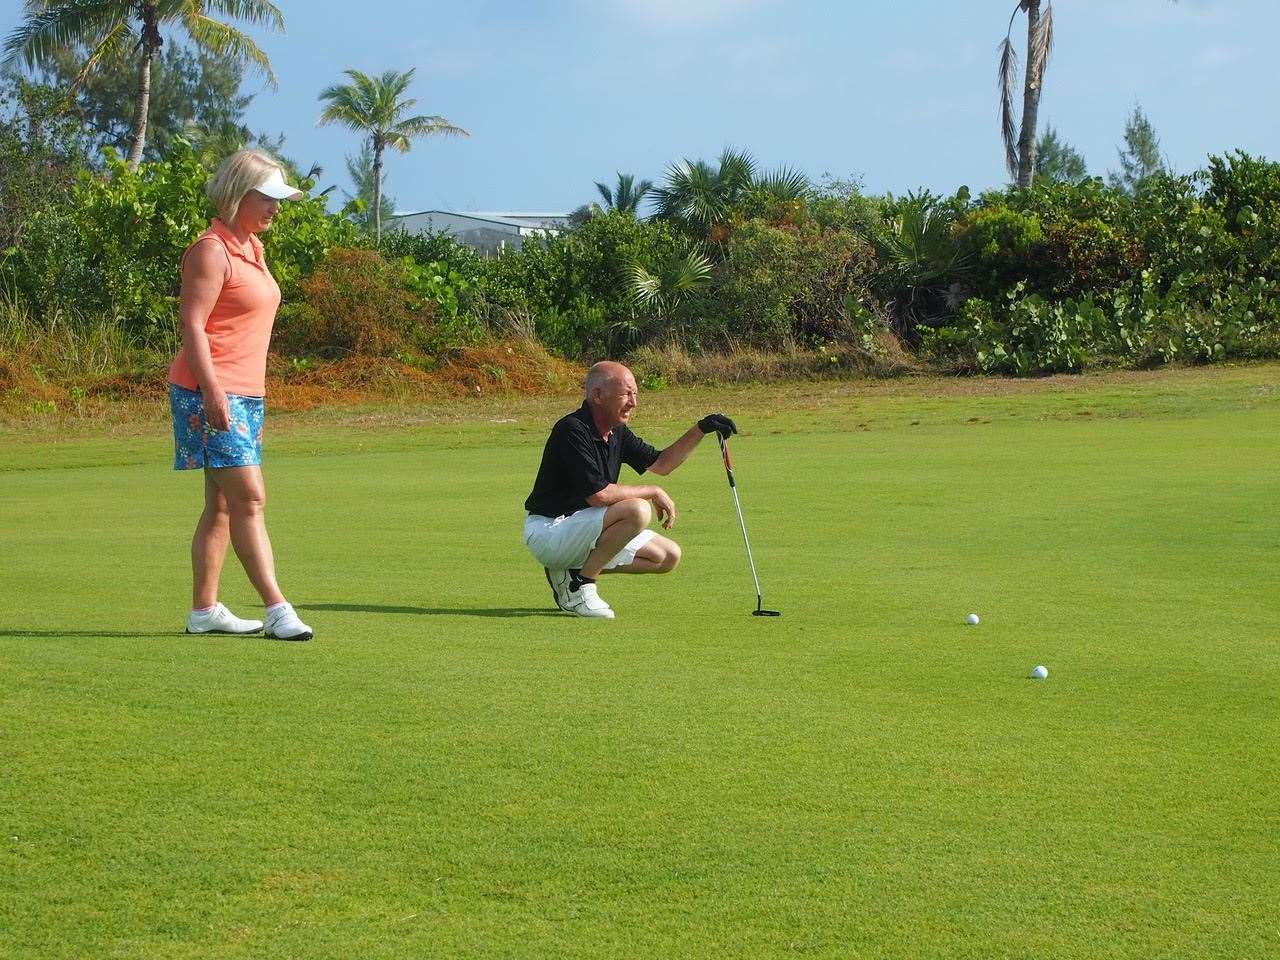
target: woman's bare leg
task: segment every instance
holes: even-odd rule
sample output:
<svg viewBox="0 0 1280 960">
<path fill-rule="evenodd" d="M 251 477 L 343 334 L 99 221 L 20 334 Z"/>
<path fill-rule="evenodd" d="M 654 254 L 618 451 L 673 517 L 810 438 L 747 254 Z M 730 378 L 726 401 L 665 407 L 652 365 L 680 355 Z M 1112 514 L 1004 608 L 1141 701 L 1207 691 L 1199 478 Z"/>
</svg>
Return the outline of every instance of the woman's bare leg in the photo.
<svg viewBox="0 0 1280 960">
<path fill-rule="evenodd" d="M 198 610 L 213 606 L 217 601 L 220 576 L 229 540 L 229 514 L 227 500 L 214 481 L 210 470 L 205 470 L 204 475 L 204 508 L 196 528 L 191 545 L 191 555 L 193 578 L 192 608 Z"/>
<path fill-rule="evenodd" d="M 271 606 L 285 601 L 276 579 L 273 553 L 265 522 L 265 484 L 259 466 L 218 468 L 209 471 L 227 503 L 229 516 L 229 532 L 232 545 L 250 581 L 261 597 L 264 605 Z"/>
</svg>

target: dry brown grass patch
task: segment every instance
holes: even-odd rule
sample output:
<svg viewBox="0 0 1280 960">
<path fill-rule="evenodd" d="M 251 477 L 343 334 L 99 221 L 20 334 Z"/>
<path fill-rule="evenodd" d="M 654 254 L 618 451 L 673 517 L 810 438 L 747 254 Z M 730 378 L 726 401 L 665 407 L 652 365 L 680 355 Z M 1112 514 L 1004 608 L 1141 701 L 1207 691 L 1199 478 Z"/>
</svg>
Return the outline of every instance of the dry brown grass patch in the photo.
<svg viewBox="0 0 1280 960">
<path fill-rule="evenodd" d="M 631 355 L 629 363 L 638 380 L 677 385 L 752 383 L 812 379 L 883 378 L 922 372 L 922 368 L 889 331 L 883 331 L 876 336 L 871 350 L 860 344 L 829 344 L 814 350 L 794 345 L 777 349 L 764 349 L 738 343 L 724 352 L 692 354 L 677 344 L 642 347 Z"/>
</svg>

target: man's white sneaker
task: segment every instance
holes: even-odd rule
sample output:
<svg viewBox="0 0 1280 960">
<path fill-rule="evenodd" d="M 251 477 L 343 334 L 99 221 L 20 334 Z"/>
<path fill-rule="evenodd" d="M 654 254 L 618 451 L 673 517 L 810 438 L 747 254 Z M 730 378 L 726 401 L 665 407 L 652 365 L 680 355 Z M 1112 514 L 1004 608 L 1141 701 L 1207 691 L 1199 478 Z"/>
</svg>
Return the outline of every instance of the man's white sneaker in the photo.
<svg viewBox="0 0 1280 960">
<path fill-rule="evenodd" d="M 191 611 L 186 624 L 186 633 L 191 634 L 206 634 L 210 633 L 227 634 L 251 634 L 262 630 L 264 626 L 263 621 L 241 619 L 232 614 L 224 604 L 218 603 L 206 611 Z"/>
<path fill-rule="evenodd" d="M 615 615 L 609 604 L 599 597 L 595 583 L 584 583 L 576 590 L 570 590 L 567 594 L 564 609 L 581 617 L 594 618 L 613 619 Z"/>
<path fill-rule="evenodd" d="M 567 569 L 553 569 L 544 567 L 544 571 L 547 581 L 553 592 L 553 597 L 558 608 L 562 610 L 568 610 L 566 604 L 570 586 L 570 577 Z"/>
<path fill-rule="evenodd" d="M 297 641 L 309 640 L 314 636 L 311 628 L 301 621 L 291 604 L 283 603 L 267 611 L 264 633 L 266 637 L 284 640 Z"/>
</svg>

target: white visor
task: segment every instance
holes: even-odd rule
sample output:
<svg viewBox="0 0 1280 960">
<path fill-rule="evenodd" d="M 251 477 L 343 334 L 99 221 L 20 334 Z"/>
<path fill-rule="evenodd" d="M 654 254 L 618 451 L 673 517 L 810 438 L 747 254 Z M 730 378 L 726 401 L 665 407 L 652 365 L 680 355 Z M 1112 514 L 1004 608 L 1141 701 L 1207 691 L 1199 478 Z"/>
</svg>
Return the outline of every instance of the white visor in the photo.
<svg viewBox="0 0 1280 960">
<path fill-rule="evenodd" d="M 286 183 L 280 169 L 274 168 L 266 179 L 254 189 L 268 197 L 279 200 L 293 200 L 300 199 L 305 195 L 295 187 Z"/>
</svg>

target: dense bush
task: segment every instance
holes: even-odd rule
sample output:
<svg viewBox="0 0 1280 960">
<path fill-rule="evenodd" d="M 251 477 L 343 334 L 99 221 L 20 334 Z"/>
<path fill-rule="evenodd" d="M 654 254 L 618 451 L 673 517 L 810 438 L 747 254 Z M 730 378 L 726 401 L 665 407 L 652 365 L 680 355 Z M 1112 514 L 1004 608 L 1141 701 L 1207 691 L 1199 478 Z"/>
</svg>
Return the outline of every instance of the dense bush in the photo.
<svg viewBox="0 0 1280 960">
<path fill-rule="evenodd" d="M 405 261 L 388 261 L 373 250 L 337 248 L 329 251 L 314 272 L 300 282 L 301 300 L 282 307 L 272 336 L 283 352 L 332 359 L 355 354 L 371 356 L 398 356 L 434 347 L 436 312 L 434 305 L 411 290 Z"/>
<path fill-rule="evenodd" d="M 177 143 L 166 160 L 142 165 L 135 174 L 110 150 L 103 173 L 81 167 L 65 199 L 46 204 L 29 218 L 21 243 L 5 251 L 0 268 L 13 291 L 39 318 L 73 307 L 76 314 L 110 317 L 139 343 L 170 335 L 175 325 L 181 256 L 186 246 L 207 227 L 213 214 L 204 191 L 210 175 L 187 145 Z M 286 298 L 294 297 L 299 281 L 310 273 L 329 247 L 361 243 L 362 233 L 347 218 L 326 213 L 322 197 L 283 204 L 272 230 L 263 236 L 268 260 Z"/>
<path fill-rule="evenodd" d="M 0 257 L 17 254 L 16 248 L 24 241 L 29 223 L 44 210 L 68 203 L 79 170 L 87 166 L 87 137 L 84 130 L 67 114 L 58 112 L 56 96 L 46 88 L 15 79 L 0 87 Z"/>
<path fill-rule="evenodd" d="M 472 248 L 461 243 L 448 233 L 438 232 L 409 233 L 399 229 L 389 229 L 383 235 L 377 250 L 388 259 L 408 258 L 421 265 L 442 264 L 450 272 L 472 281 L 479 276 L 482 269 L 483 258 Z"/>
<path fill-rule="evenodd" d="M 728 240 L 727 253 L 714 286 L 706 337 L 717 332 L 762 347 L 781 345 L 791 339 L 812 343 L 847 338 L 862 319 L 861 310 L 850 316 L 849 302 L 861 304 L 871 298 L 868 282 L 877 267 L 872 247 L 852 232 L 823 228 L 811 219 L 789 229 L 759 220 L 750 220 L 737 225 Z"/>
<path fill-rule="evenodd" d="M 447 235 L 388 232 L 377 247 L 348 215 L 328 213 L 323 196 L 286 204 L 263 242 L 284 296 L 276 344 L 287 353 L 327 357 L 366 353 L 420 362 L 491 335 L 535 338 L 561 355 L 582 361 L 642 351 L 651 358 L 725 351 L 806 355 L 880 360 L 905 348 L 959 370 L 1028 374 L 1079 370 L 1097 364 L 1138 366 L 1280 355 L 1280 165 L 1239 152 L 1216 157 L 1191 176 L 1153 175 L 1131 194 L 1094 179 L 991 191 L 974 200 L 968 192 L 865 196 L 854 183 L 829 180 L 814 190 L 794 171 L 746 176 L 743 157 L 729 153 L 685 183 L 667 219 L 643 220 L 623 211 L 592 212 L 562 234 L 527 238 L 522 249 L 486 259 Z M 20 83 L 0 98 L 0 305 L 17 318 L 10 331 L 72 326 L 113 331 L 112 342 L 163 348 L 174 340 L 180 255 L 212 217 L 203 190 L 211 172 L 180 139 L 135 173 L 110 152 L 101 163 L 86 160 L 83 133 Z M 696 189 L 705 188 L 714 208 L 700 214 Z"/>
<path fill-rule="evenodd" d="M 535 334 L 551 348 L 570 356 L 599 356 L 622 344 L 629 344 L 645 337 L 640 328 L 644 318 L 636 306 L 631 286 L 631 266 L 637 263 L 653 272 L 688 250 L 688 242 L 666 222 L 639 220 L 625 213 L 613 211 L 589 218 L 580 228 L 553 237 L 527 238 L 522 249 L 483 261 L 480 279 L 489 304 L 530 316 Z M 692 314 L 687 312 L 669 319 L 677 325 Z"/>
</svg>

